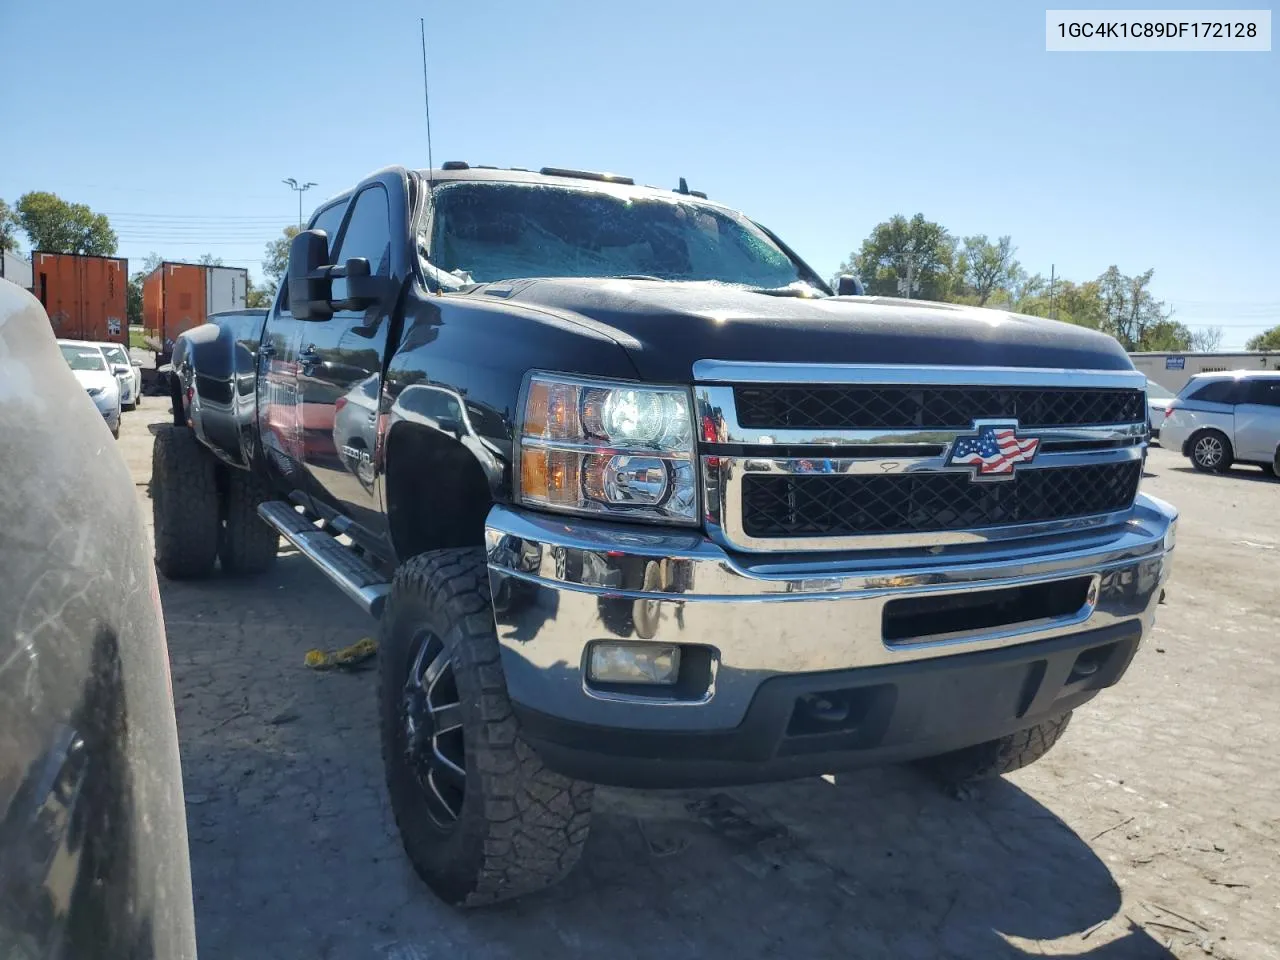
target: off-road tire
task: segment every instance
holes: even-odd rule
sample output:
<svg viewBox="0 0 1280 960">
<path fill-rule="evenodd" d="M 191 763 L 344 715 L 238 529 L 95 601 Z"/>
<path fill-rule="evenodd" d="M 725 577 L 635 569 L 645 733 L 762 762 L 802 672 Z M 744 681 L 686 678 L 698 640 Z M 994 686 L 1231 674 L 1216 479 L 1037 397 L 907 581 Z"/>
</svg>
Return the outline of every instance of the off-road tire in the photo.
<svg viewBox="0 0 1280 960">
<path fill-rule="evenodd" d="M 949 784 L 958 784 L 997 777 L 1025 767 L 1043 757 L 1058 741 L 1068 726 L 1072 714 L 1068 712 L 1004 737 L 952 752 L 918 761 L 918 765 L 937 780 Z"/>
<path fill-rule="evenodd" d="M 279 547 L 278 532 L 259 517 L 257 510 L 259 504 L 272 498 L 269 488 L 250 472 L 228 468 L 223 503 L 223 515 L 218 548 L 218 554 L 223 572 L 232 575 L 250 576 L 262 573 L 274 563 Z"/>
<path fill-rule="evenodd" d="M 1230 469 L 1234 459 L 1234 453 L 1229 439 L 1220 431 L 1209 429 L 1192 436 L 1188 444 L 1188 454 L 1194 467 L 1201 472 L 1214 473 L 1223 473 Z M 1200 445 L 1202 440 L 1215 439 L 1221 446 L 1221 457 L 1215 462 L 1209 462 L 1201 457 Z"/>
<path fill-rule="evenodd" d="M 217 553 L 219 536 L 219 501 L 214 462 L 187 427 L 159 425 L 154 438 L 150 490 L 152 500 L 156 565 L 161 574 L 172 580 L 201 578 L 212 572 Z"/>
<path fill-rule="evenodd" d="M 454 905 L 479 906 L 540 890 L 562 879 L 579 859 L 588 834 L 593 787 L 550 771 L 522 737 L 507 694 L 493 617 L 485 555 L 481 548 L 440 549 L 414 557 L 398 568 L 380 624 L 379 663 L 379 706 L 382 750 L 389 796 L 404 847 L 419 877 L 443 900 Z M 463 720 L 465 787 L 457 820 L 442 828 L 431 816 L 424 791 L 407 756 L 402 696 L 412 657 L 411 641 L 424 626 L 441 640 L 448 654 Z"/>
</svg>

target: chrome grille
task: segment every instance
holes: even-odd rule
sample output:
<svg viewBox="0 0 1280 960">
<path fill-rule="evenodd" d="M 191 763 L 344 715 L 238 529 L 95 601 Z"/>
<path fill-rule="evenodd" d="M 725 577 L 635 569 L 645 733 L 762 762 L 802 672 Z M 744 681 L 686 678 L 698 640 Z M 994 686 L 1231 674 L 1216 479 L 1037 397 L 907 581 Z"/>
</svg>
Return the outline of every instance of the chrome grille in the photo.
<svg viewBox="0 0 1280 960">
<path fill-rule="evenodd" d="M 903 386 L 838 384 L 771 384 L 734 387 L 733 391 L 738 420 L 743 427 L 842 429 L 967 429 L 975 419 L 998 418 L 1016 419 L 1023 428 L 1131 423 L 1145 418 L 1145 396 L 1142 390 Z"/>
<path fill-rule="evenodd" d="M 727 547 L 747 551 L 774 552 L 916 548 L 1018 538 L 1089 529 L 1122 522 L 1133 503 L 1141 477 L 1147 430 L 1144 376 L 1133 370 L 1065 370 L 1040 368 L 814 365 L 703 360 L 694 364 L 707 533 Z M 1018 463 L 1012 474 L 996 478 L 948 461 L 958 438 L 975 436 L 979 426 L 1008 425 L 1017 435 L 1041 440 L 1033 460 Z"/>
<path fill-rule="evenodd" d="M 965 473 L 935 472 L 886 475 L 805 475 L 747 474 L 742 481 L 742 519 L 745 532 L 755 538 L 846 536 L 965 530 L 1075 518 L 1115 512 L 1127 508 L 1136 494 L 1142 470 L 1141 460 L 1026 471 L 1008 483 L 973 483 Z"/>
</svg>

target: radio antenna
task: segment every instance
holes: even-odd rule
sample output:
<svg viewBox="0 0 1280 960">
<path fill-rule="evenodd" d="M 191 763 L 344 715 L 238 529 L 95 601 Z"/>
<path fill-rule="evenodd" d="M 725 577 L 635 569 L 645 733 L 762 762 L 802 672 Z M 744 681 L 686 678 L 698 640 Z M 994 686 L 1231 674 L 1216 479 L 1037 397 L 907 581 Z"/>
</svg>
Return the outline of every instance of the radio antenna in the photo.
<svg viewBox="0 0 1280 960">
<path fill-rule="evenodd" d="M 433 189 L 433 175 L 434 167 L 432 151 L 431 125 L 430 116 L 426 45 L 425 44 L 425 21 L 420 16 L 420 28 L 422 55 L 424 91 L 424 103 L 426 119 L 428 154 L 428 171 L 429 189 Z"/>
</svg>

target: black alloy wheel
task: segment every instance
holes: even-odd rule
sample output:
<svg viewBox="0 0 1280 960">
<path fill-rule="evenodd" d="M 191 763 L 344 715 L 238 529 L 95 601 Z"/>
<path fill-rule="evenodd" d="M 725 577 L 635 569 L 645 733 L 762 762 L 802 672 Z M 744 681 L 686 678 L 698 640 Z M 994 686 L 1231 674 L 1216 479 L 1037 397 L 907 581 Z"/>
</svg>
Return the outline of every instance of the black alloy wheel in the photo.
<svg viewBox="0 0 1280 960">
<path fill-rule="evenodd" d="M 406 756 L 420 786 L 431 818 L 442 829 L 450 829 L 461 813 L 466 783 L 466 768 L 462 709 L 448 651 L 442 640 L 427 628 L 421 628 L 411 640 L 412 661 L 405 681 L 402 711 Z"/>
</svg>

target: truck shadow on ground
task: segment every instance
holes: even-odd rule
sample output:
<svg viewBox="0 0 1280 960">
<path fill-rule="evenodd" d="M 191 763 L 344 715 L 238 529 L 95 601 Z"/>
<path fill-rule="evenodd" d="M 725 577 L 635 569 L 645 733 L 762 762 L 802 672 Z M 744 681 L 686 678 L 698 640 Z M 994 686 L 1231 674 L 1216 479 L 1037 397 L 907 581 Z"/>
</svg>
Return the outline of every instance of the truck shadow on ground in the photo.
<svg viewBox="0 0 1280 960">
<path fill-rule="evenodd" d="M 1042 949 L 1101 960 L 1172 957 L 1166 948 L 1123 917 L 1117 882 L 1088 845 L 1047 808 L 1009 781 L 994 781 L 957 800 L 908 768 L 884 768 L 781 784 L 705 791 L 597 791 L 596 817 L 583 861 L 565 882 L 547 892 L 487 910 L 465 913 L 441 905 L 408 867 L 386 802 L 376 726 L 375 673 L 320 674 L 301 668 L 307 648 L 342 646 L 373 632 L 373 624 L 338 596 L 300 556 L 282 556 L 273 573 L 254 581 L 215 579 L 194 584 L 163 583 L 186 791 L 201 955 L 246 958 L 294 956 L 407 960 L 446 955 L 489 957 L 775 957 L 1039 957 Z"/>
</svg>

